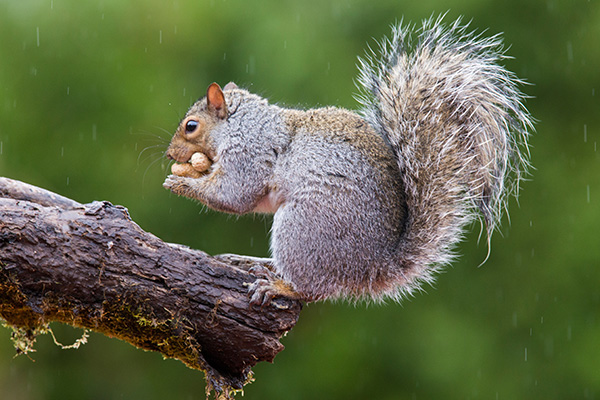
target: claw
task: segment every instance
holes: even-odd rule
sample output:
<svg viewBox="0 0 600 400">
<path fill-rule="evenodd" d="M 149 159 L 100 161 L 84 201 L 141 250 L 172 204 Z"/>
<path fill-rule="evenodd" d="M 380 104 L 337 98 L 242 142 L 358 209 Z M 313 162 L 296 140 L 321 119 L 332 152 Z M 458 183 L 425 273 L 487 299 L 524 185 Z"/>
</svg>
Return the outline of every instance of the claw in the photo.
<svg viewBox="0 0 600 400">
<path fill-rule="evenodd" d="M 270 304 L 271 302 L 279 293 L 276 286 L 270 281 L 266 279 L 261 279 L 259 278 L 249 285 L 248 292 L 249 297 L 250 295 L 250 305 L 259 305 L 263 307 Z"/>
<path fill-rule="evenodd" d="M 174 181 L 174 180 L 170 174 L 165 180 L 163 184 L 163 187 L 166 189 L 170 189 L 173 187 Z"/>
<path fill-rule="evenodd" d="M 172 190 L 172 191 L 176 188 L 181 186 L 184 185 L 184 181 L 182 178 L 175 175 L 169 175 L 165 180 L 162 186 L 166 189 Z"/>
<path fill-rule="evenodd" d="M 277 301 L 277 298 L 283 298 L 295 300 L 303 300 L 302 296 L 292 288 L 292 285 L 278 278 L 273 279 L 274 275 L 271 271 L 270 273 L 271 278 L 266 279 L 260 278 L 256 279 L 254 282 L 245 284 L 248 288 L 248 295 L 250 298 L 249 304 L 253 306 L 260 305 L 261 308 L 270 305 L 282 309 L 286 309 L 290 307 L 284 302 Z"/>
</svg>

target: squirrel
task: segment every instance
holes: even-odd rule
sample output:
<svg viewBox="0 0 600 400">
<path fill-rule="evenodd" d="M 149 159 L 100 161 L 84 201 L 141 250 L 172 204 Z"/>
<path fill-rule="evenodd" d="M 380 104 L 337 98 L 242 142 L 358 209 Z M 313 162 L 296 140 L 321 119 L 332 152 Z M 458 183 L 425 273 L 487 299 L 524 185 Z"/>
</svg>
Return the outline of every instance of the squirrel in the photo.
<svg viewBox="0 0 600 400">
<path fill-rule="evenodd" d="M 478 217 L 485 222 L 488 243 L 505 209 L 508 194 L 517 195 L 519 182 L 529 170 L 528 136 L 533 129 L 533 120 L 523 103 L 526 97 L 518 87 L 525 83 L 498 63 L 506 57 L 499 34 L 487 38 L 469 30 L 459 19 L 446 26 L 441 17 L 424 20 L 421 28 L 400 23 L 392 27 L 392 38 L 381 41 L 379 50 L 359 59 L 359 102 L 363 105 L 359 112 L 333 107 L 303 110 L 283 108 L 230 82 L 223 89 L 216 83 L 209 85 L 206 96 L 192 105 L 174 134 L 166 155 L 176 161 L 163 186 L 177 194 L 196 199 L 213 209 L 232 214 L 274 213 L 270 241 L 272 273 L 265 273 L 250 286 L 251 304 L 264 304 L 281 295 L 308 301 L 338 298 L 384 300 L 399 300 L 433 280 L 434 273 L 454 259 L 454 246 L 461 240 L 465 226 Z M 204 154 L 210 167 L 201 173 L 185 167 L 195 153 Z"/>
</svg>

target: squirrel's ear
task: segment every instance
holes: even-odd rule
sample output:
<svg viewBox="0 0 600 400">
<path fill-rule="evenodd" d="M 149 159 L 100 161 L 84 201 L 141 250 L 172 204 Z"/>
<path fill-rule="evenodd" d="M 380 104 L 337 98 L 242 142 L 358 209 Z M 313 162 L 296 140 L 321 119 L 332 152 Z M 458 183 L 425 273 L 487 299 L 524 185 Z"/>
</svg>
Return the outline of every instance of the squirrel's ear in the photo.
<svg viewBox="0 0 600 400">
<path fill-rule="evenodd" d="M 212 83 L 207 90 L 207 100 L 208 110 L 220 119 L 225 119 L 227 116 L 227 108 L 223 92 L 220 87 L 217 83 Z"/>
<path fill-rule="evenodd" d="M 238 85 L 233 82 L 228 82 L 223 89 L 224 90 L 231 90 L 240 88 L 238 86 Z"/>
</svg>

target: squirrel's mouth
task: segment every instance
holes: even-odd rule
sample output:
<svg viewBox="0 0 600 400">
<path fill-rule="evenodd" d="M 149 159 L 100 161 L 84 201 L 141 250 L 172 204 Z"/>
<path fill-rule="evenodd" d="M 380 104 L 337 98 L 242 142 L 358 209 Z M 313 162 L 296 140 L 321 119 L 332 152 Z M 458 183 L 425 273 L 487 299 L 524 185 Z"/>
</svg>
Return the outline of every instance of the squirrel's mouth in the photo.
<svg viewBox="0 0 600 400">
<path fill-rule="evenodd" d="M 204 153 L 196 152 L 191 155 L 188 162 L 179 163 L 175 162 L 171 167 L 171 171 L 173 175 L 184 177 L 197 178 L 207 173 L 212 165 L 211 161 Z"/>
</svg>

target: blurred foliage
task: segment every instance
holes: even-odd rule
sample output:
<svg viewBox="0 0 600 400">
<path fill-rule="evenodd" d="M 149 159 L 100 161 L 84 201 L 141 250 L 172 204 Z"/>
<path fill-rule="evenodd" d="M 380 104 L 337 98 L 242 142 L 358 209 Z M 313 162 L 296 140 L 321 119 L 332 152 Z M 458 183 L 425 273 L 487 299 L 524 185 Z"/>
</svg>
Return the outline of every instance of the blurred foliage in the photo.
<svg viewBox="0 0 600 400">
<path fill-rule="evenodd" d="M 410 399 L 590 399 L 600 397 L 600 273 L 597 267 L 600 260 L 600 158 L 597 146 L 600 122 L 600 5 L 597 1 L 533 0 L 482 2 L 472 0 L 378 1 L 364 0 L 338 1 L 241 0 L 124 2 L 115 0 L 0 0 L 0 175 L 36 184 L 83 202 L 106 199 L 128 207 L 135 222 L 165 240 L 182 243 L 214 253 L 227 252 L 267 256 L 270 218 L 255 216 L 237 218 L 205 210 L 193 202 L 173 196 L 160 187 L 169 165 L 162 155 L 171 134 L 189 105 L 204 93 L 208 83 L 234 81 L 279 103 L 302 107 L 333 104 L 356 109 L 353 98 L 356 56 L 388 32 L 391 24 L 402 19 L 416 22 L 449 9 L 448 21 L 462 14 L 477 30 L 503 34 L 511 56 L 506 66 L 532 84 L 523 89 L 533 97 L 526 103 L 539 122 L 532 143 L 533 175 L 523 186 L 519 202 L 511 201 L 511 219 L 493 239 L 490 259 L 478 269 L 487 252 L 484 241 L 477 243 L 477 225 L 461 248 L 462 257 L 425 293 L 403 303 L 376 306 L 323 303 L 307 305 L 296 328 L 282 341 L 287 347 L 272 364 L 256 366 L 256 382 L 246 388 L 245 398 Z M 7 329 L 0 329 L 0 399 L 204 398 L 203 376 L 181 364 L 94 333 L 80 350 L 59 350 L 46 335 L 40 338 L 32 358 L 14 357 Z M 53 327 L 60 341 L 75 340 L 81 332 L 57 324 Z"/>
</svg>

